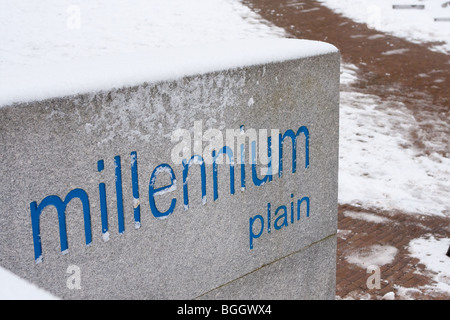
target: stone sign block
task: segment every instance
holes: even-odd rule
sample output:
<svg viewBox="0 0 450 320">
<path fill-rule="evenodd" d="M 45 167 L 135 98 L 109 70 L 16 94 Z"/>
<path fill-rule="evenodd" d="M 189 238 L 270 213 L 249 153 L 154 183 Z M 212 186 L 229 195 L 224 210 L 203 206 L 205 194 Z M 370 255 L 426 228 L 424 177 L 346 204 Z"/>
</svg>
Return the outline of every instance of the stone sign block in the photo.
<svg viewBox="0 0 450 320">
<path fill-rule="evenodd" d="M 0 215 L 0 265 L 59 297 L 67 299 L 301 299 L 333 299 L 335 294 L 338 169 L 339 73 L 340 53 L 331 45 L 312 41 L 279 39 L 241 42 L 192 49 L 160 50 L 156 56 L 144 58 L 127 67 L 130 74 L 142 74 L 121 86 L 111 85 L 110 80 L 121 73 L 120 63 L 110 63 L 108 68 L 93 70 L 89 64 L 80 64 L 74 71 L 74 87 L 57 87 L 70 75 L 56 67 L 49 82 L 41 85 L 38 74 L 25 79 L 23 88 L 11 87 L 0 99 L 1 170 Z M 80 85 L 97 78 L 94 90 Z"/>
</svg>

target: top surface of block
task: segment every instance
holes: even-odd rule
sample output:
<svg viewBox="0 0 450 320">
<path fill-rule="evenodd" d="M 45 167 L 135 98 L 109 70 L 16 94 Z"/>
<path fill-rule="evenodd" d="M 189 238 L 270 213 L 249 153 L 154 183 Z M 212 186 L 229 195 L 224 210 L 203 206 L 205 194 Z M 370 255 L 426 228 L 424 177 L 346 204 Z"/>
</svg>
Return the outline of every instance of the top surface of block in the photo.
<svg viewBox="0 0 450 320">
<path fill-rule="evenodd" d="M 138 53 L 116 56 L 109 56 L 31 67 L 17 67 L 3 69 L 0 75 L 0 107 L 16 103 L 33 101 L 73 95 L 138 85 L 144 82 L 151 83 L 168 80 L 174 80 L 187 76 L 243 67 L 297 59 L 330 53 L 339 51 L 333 45 L 318 41 L 291 39 L 258 39 L 254 40 L 242 40 L 195 46 L 162 49 L 158 48 L 147 53 Z"/>
</svg>

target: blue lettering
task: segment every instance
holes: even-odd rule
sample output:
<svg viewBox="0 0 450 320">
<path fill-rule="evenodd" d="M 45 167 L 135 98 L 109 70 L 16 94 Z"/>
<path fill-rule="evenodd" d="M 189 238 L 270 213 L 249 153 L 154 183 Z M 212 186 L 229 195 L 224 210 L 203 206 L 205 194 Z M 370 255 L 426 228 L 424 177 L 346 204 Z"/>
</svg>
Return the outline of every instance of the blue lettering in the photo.
<svg viewBox="0 0 450 320">
<path fill-rule="evenodd" d="M 253 249 L 253 239 L 259 238 L 262 235 L 264 227 L 264 219 L 261 215 L 257 215 L 254 217 L 249 219 L 249 237 L 250 249 Z M 259 220 L 261 225 L 259 231 L 256 235 L 253 231 L 253 225 L 256 220 Z"/>
<path fill-rule="evenodd" d="M 297 209 L 297 220 L 300 220 L 300 214 L 301 204 L 304 202 L 306 202 L 306 217 L 309 217 L 310 213 L 310 201 L 309 197 L 304 197 L 298 200 Z"/>
<path fill-rule="evenodd" d="M 241 176 L 241 191 L 244 191 L 245 189 L 245 147 L 243 143 L 240 146 L 240 158 Z M 241 125 L 240 128 L 240 134 L 244 134 L 245 130 L 245 129 L 244 125 Z"/>
<path fill-rule="evenodd" d="M 251 159 L 252 173 L 252 179 L 255 185 L 257 186 L 261 186 L 268 182 L 272 181 L 272 160 L 271 141 L 271 137 L 268 137 L 268 157 L 269 161 L 268 166 L 268 171 L 266 175 L 265 175 L 263 179 L 259 179 L 257 175 L 256 168 L 256 142 L 252 141 L 251 145 L 252 153 Z"/>
<path fill-rule="evenodd" d="M 118 228 L 119 234 L 123 233 L 125 229 L 124 224 L 123 198 L 122 189 L 122 182 L 121 165 L 121 161 L 120 156 L 116 156 L 114 159 L 115 167 L 115 172 L 116 194 L 117 203 L 118 223 Z"/>
<path fill-rule="evenodd" d="M 139 192 L 138 173 L 137 154 L 134 150 L 134 152 L 131 152 L 130 156 L 131 160 L 131 174 L 132 184 L 133 202 L 134 216 L 135 224 L 135 228 L 140 228 L 140 211 Z"/>
<path fill-rule="evenodd" d="M 64 200 L 55 195 L 50 195 L 43 199 L 39 205 L 35 201 L 30 203 L 35 261 L 39 262 L 42 257 L 42 252 L 40 230 L 40 215 L 45 207 L 52 205 L 56 208 L 58 216 L 61 251 L 65 253 L 68 248 L 65 213 L 68 203 L 74 198 L 80 199 L 83 207 L 86 246 L 92 242 L 89 201 L 87 193 L 82 189 L 74 189 L 68 193 Z M 165 194 L 176 190 L 176 180 L 174 171 L 169 164 L 159 164 L 153 171 L 150 177 L 148 193 L 150 209 L 154 217 L 161 219 L 166 218 L 174 212 L 176 205 L 177 198 L 171 199 L 169 208 L 165 211 L 160 211 L 157 207 L 155 201 L 156 196 Z M 261 237 L 265 229 L 265 223 L 267 223 L 267 233 L 271 233 L 272 225 L 275 231 L 288 226 L 288 206 L 282 205 L 277 208 L 274 213 L 275 217 L 274 222 L 271 216 L 271 203 L 267 203 L 267 222 L 262 215 L 257 215 L 249 219 L 249 234 L 250 249 L 253 249 L 254 240 Z M 296 133 L 290 129 L 278 135 L 279 147 L 279 177 L 282 177 L 283 165 L 283 145 L 288 136 L 292 142 L 292 173 L 296 173 L 297 151 L 297 139 L 302 132 L 305 137 L 305 168 L 309 168 L 309 132 L 306 126 L 300 126 Z M 202 204 L 206 204 L 206 168 L 204 159 L 198 155 L 194 155 L 188 160 L 182 160 L 184 210 L 189 209 L 189 192 L 188 188 L 189 170 L 193 164 L 200 164 Z M 228 156 L 230 175 L 230 195 L 235 194 L 234 163 L 234 157 L 232 149 L 228 146 L 224 146 L 217 151 L 212 151 L 213 162 L 212 166 L 213 190 L 213 198 L 215 202 L 218 198 L 218 158 L 226 154 Z M 252 179 L 255 186 L 262 186 L 267 182 L 271 182 L 273 177 L 272 137 L 268 136 L 267 140 L 268 170 L 264 177 L 260 178 L 257 173 L 257 164 L 256 141 L 251 141 L 251 156 Z M 122 182 L 121 159 L 119 155 L 114 157 L 115 188 L 117 204 L 118 230 L 121 235 L 125 230 L 125 223 Z M 133 208 L 135 227 L 139 229 L 141 222 L 138 167 L 137 158 L 137 152 L 133 150 L 130 154 L 131 166 L 131 184 L 133 200 Z M 105 182 L 98 185 L 102 234 L 106 242 L 108 238 L 108 214 L 106 190 Z M 246 187 L 245 166 L 245 145 L 241 142 L 240 147 L 241 181 L 241 190 L 244 191 Z M 306 217 L 310 217 L 310 200 L 308 196 L 297 200 L 297 221 L 300 221 L 302 204 L 306 204 L 305 212 Z M 169 174 L 170 178 L 169 184 L 159 188 L 155 188 L 157 176 L 163 172 Z M 295 201 L 292 200 L 290 204 L 291 217 L 290 222 L 294 223 Z M 104 172 L 104 160 L 98 160 L 97 165 L 98 172 Z M 260 224 L 260 229 L 255 231 L 257 227 L 253 226 L 257 220 Z M 244 126 L 240 126 L 240 133 L 244 135 Z M 291 193 L 291 198 L 295 197 Z"/>
<path fill-rule="evenodd" d="M 108 225 L 107 210 L 106 189 L 105 183 L 100 183 L 99 185 L 99 189 L 100 207 L 101 215 L 102 233 L 105 234 L 108 232 Z M 101 172 L 104 170 L 104 161 L 99 159 L 98 164 L 98 171 Z"/>
<path fill-rule="evenodd" d="M 218 177 L 217 170 L 217 158 L 223 154 L 227 154 L 230 162 L 230 194 L 234 194 L 235 192 L 234 181 L 234 158 L 232 150 L 228 146 L 224 146 L 219 152 L 217 155 L 215 150 L 212 151 L 213 163 L 213 178 L 214 200 L 217 200 L 218 196 L 218 186 L 217 175 Z"/>
<path fill-rule="evenodd" d="M 282 177 L 283 165 L 283 148 L 284 140 L 288 137 L 290 137 L 292 141 L 292 173 L 296 173 L 296 159 L 297 137 L 301 134 L 299 133 L 304 133 L 305 137 L 305 168 L 309 168 L 309 132 L 306 126 L 301 126 L 298 130 L 296 134 L 290 129 L 286 131 L 283 135 L 279 134 L 279 177 Z"/>
<path fill-rule="evenodd" d="M 264 226 L 265 222 L 263 216 L 257 215 L 249 219 L 249 241 L 250 249 L 253 249 L 254 245 L 254 240 L 261 237 L 264 230 Z M 276 209 L 274 215 L 277 217 L 273 223 L 274 230 L 279 230 L 283 228 L 289 226 L 288 219 L 288 211 L 287 206 L 281 205 Z M 301 207 L 302 203 L 306 202 L 306 217 L 310 217 L 310 201 L 309 197 L 305 196 L 297 201 L 297 220 L 300 220 L 300 215 Z M 271 233 L 272 220 L 271 217 L 271 203 L 267 203 L 267 233 Z M 291 224 L 295 223 L 294 222 L 294 207 L 295 202 L 291 200 Z M 256 234 L 254 229 L 254 224 L 258 219 L 261 225 L 259 230 Z M 291 193 L 291 198 L 295 197 Z"/>
<path fill-rule="evenodd" d="M 240 163 L 241 171 L 241 191 L 244 191 L 245 189 L 245 151 L 244 144 L 241 144 L 240 147 L 241 159 L 240 157 L 241 165 Z"/>
<path fill-rule="evenodd" d="M 152 213 L 156 218 L 161 219 L 167 218 L 171 214 L 173 213 L 176 203 L 176 199 L 174 198 L 172 199 L 171 204 L 168 210 L 164 212 L 159 211 L 156 206 L 154 197 L 157 195 L 161 195 L 166 193 L 171 192 L 176 190 L 176 180 L 174 172 L 170 165 L 166 164 L 161 164 L 154 169 L 151 176 L 149 184 L 149 198 L 150 206 Z M 155 182 L 158 175 L 163 172 L 170 174 L 171 183 L 168 185 L 160 188 L 154 189 Z"/>
<path fill-rule="evenodd" d="M 291 201 L 291 223 L 294 223 L 294 203 L 295 202 Z M 293 196 L 295 195 L 291 194 L 291 198 L 293 198 Z"/>
<path fill-rule="evenodd" d="M 278 216 L 274 223 L 274 226 L 275 230 L 278 230 L 282 228 L 283 227 L 288 226 L 287 211 L 287 210 L 286 206 L 282 205 L 283 206 L 278 207 L 275 212 L 275 215 L 277 215 L 280 210 L 283 210 L 284 213 L 280 216 Z M 280 226 L 278 223 L 282 218 L 284 220 Z"/>
<path fill-rule="evenodd" d="M 89 200 L 86 192 L 81 189 L 74 189 L 67 194 L 63 202 L 60 197 L 54 195 L 48 196 L 42 200 L 42 201 L 38 206 L 35 201 L 30 203 L 31 218 L 34 247 L 35 260 L 37 263 L 41 261 L 42 257 L 42 250 L 40 232 L 40 216 L 43 209 L 49 205 L 53 205 L 57 210 L 59 225 L 60 238 L 61 252 L 65 253 L 68 248 L 67 235 L 65 213 L 67 205 L 72 199 L 77 198 L 81 200 L 83 209 L 85 234 L 86 245 L 90 245 L 92 241 Z"/>
<path fill-rule="evenodd" d="M 184 208 L 186 211 L 189 207 L 188 188 L 188 172 L 190 167 L 195 163 L 200 164 L 201 172 L 201 183 L 202 199 L 202 203 L 206 205 L 206 172 L 205 165 L 204 161 L 202 157 L 198 155 L 193 155 L 187 163 L 183 158 L 183 184 L 184 204 Z"/>
</svg>

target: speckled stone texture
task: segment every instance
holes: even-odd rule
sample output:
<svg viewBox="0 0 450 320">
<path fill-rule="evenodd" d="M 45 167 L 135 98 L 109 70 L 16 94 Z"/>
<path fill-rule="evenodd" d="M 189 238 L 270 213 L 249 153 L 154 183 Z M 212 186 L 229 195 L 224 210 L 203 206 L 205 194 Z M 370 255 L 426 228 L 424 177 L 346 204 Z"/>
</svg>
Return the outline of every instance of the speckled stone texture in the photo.
<svg viewBox="0 0 450 320">
<path fill-rule="evenodd" d="M 0 265 L 60 297 L 67 299 L 192 299 L 196 298 L 285 299 L 333 299 L 335 294 L 335 278 L 338 174 L 339 52 L 299 59 L 203 74 L 157 83 L 145 83 L 139 86 L 13 105 L 0 108 L 1 159 L 0 214 Z M 174 129 L 185 129 L 194 141 L 195 125 L 199 120 L 203 136 L 202 149 L 211 152 L 206 132 L 221 132 L 225 142 L 226 130 L 248 133 L 254 128 L 261 142 L 260 129 L 265 129 L 275 142 L 278 133 L 300 130 L 296 143 L 296 173 L 292 172 L 292 140 L 287 137 L 283 146 L 283 172 L 280 178 L 277 170 L 262 186 L 254 182 L 249 153 L 251 146 L 245 142 L 246 163 L 242 168 L 236 156 L 238 147 L 234 145 L 234 168 L 226 163 L 217 164 L 215 177 L 213 164 L 207 163 L 203 174 L 198 163 L 189 168 L 188 179 L 183 178 L 183 164 L 172 162 L 172 152 L 179 142 L 171 139 Z M 38 212 L 40 244 L 33 238 L 32 211 Z M 65 217 L 68 250 L 62 250 L 60 229 Z M 102 219 L 102 199 L 106 200 L 107 220 Z M 263 180 L 262 164 L 257 164 L 255 173 Z M 69 285 L 78 276 L 80 289 Z M 204 179 L 206 196 L 202 202 L 202 175 Z M 185 206 L 185 186 L 188 190 L 189 208 Z M 69 266 L 78 266 L 79 273 L 73 274 Z M 42 256 L 36 254 L 35 246 L 41 246 Z M 140 206 L 140 218 L 136 217 L 134 209 Z M 234 193 L 230 192 L 230 180 L 234 181 Z M 244 171 L 246 189 L 241 189 Z M 161 163 L 165 169 L 155 176 Z M 151 209 L 152 201 L 161 216 Z"/>
</svg>

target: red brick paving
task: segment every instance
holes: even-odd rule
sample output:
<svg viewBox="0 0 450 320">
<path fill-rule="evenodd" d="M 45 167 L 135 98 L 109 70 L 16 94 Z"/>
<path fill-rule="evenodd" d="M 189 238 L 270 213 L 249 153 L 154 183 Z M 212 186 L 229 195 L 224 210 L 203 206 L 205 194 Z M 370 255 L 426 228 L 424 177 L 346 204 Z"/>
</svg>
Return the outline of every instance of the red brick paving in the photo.
<svg viewBox="0 0 450 320">
<path fill-rule="evenodd" d="M 396 299 L 450 299 L 450 294 L 429 291 L 424 286 L 433 284 L 432 277 L 427 275 L 424 265 L 420 264 L 418 259 L 411 257 L 408 250 L 408 245 L 411 240 L 432 234 L 436 239 L 450 236 L 450 219 L 443 217 L 411 215 L 412 214 L 382 212 L 375 210 L 367 210 L 347 205 L 340 205 L 338 216 L 338 229 L 336 294 L 339 298 L 370 299 L 381 299 L 387 292 L 394 292 Z M 362 268 L 348 262 L 345 258 L 350 254 L 365 248 L 369 248 L 374 245 L 392 246 L 399 249 L 393 261 L 380 267 L 381 283 L 381 289 L 368 289 L 367 280 L 370 275 Z M 360 219 L 355 219 L 345 215 L 346 211 L 368 213 L 387 218 L 390 222 L 378 223 L 370 222 Z M 411 291 L 406 295 L 400 295 L 397 286 L 405 288 L 416 289 L 417 291 Z M 444 258 L 446 252 L 442 252 Z"/>
</svg>

